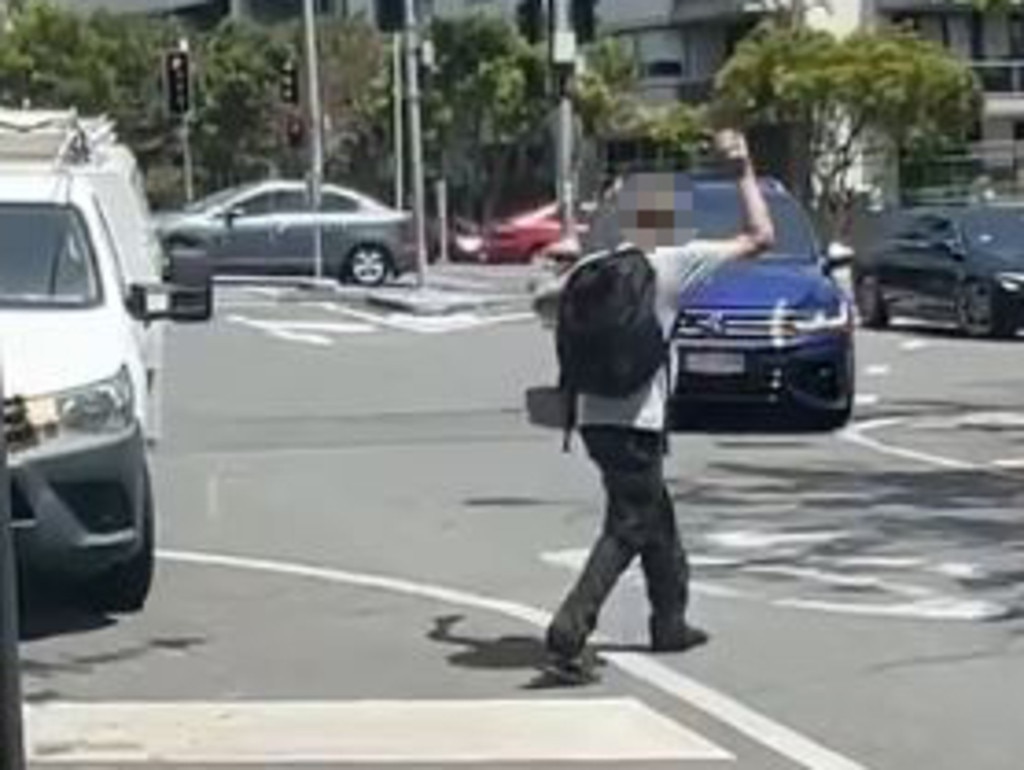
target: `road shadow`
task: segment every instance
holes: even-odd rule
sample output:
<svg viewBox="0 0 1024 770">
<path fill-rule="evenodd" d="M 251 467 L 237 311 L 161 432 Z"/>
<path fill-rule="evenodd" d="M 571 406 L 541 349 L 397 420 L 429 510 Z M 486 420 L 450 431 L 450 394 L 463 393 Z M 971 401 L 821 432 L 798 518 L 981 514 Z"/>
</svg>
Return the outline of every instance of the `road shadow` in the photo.
<svg viewBox="0 0 1024 770">
<path fill-rule="evenodd" d="M 725 557 L 723 564 L 704 567 L 707 574 L 724 579 L 760 571 L 762 583 L 795 581 L 808 577 L 772 567 L 823 569 L 840 576 L 889 576 L 901 582 L 911 572 L 885 572 L 887 560 L 913 562 L 914 576 L 961 598 L 997 601 L 1007 612 L 994 620 L 1016 619 L 1024 605 L 1024 524 L 1020 513 L 1024 506 L 1024 485 L 1010 476 L 944 469 L 922 471 L 849 469 L 827 461 L 820 467 L 792 467 L 727 461 L 709 466 L 713 475 L 730 479 L 730 485 L 677 481 L 672 484 L 673 496 L 690 532 L 706 542 L 701 552 Z M 876 590 L 878 583 L 835 580 L 821 589 L 835 594 Z M 742 534 L 764 541 L 756 547 L 742 544 Z M 741 534 L 739 545 L 726 536 Z"/>
<path fill-rule="evenodd" d="M 481 638 L 455 632 L 455 627 L 466 619 L 464 615 L 446 615 L 434 618 L 434 627 L 427 633 L 427 638 L 438 643 L 461 648 L 447 657 L 450 664 L 467 669 L 498 671 L 521 671 L 530 673 L 530 677 L 519 689 L 526 690 L 567 689 L 596 683 L 596 681 L 572 684 L 551 675 L 548 664 L 552 661 L 542 640 L 532 636 L 503 636 L 495 638 Z M 592 668 L 596 669 L 606 664 L 591 650 L 589 658 Z"/>
</svg>

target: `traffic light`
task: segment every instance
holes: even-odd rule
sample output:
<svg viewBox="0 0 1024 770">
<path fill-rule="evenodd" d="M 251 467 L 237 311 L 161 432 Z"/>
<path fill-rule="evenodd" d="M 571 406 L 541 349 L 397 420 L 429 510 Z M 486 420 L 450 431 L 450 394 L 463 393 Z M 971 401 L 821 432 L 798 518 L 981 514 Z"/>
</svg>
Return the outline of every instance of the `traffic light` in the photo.
<svg viewBox="0 0 1024 770">
<path fill-rule="evenodd" d="M 579 43 L 590 43 L 595 39 L 597 26 L 596 13 L 596 6 L 599 0 L 571 0 L 572 23 Z"/>
<path fill-rule="evenodd" d="M 280 74 L 280 95 L 281 99 L 285 104 L 294 105 L 299 105 L 301 100 L 300 91 L 299 72 L 299 68 L 296 62 L 289 58 L 282 66 Z"/>
<path fill-rule="evenodd" d="M 172 115 L 183 116 L 189 113 L 191 108 L 191 65 L 189 55 L 186 51 L 177 50 L 169 52 L 165 59 L 165 84 L 168 110 Z"/>
<path fill-rule="evenodd" d="M 378 27 L 382 32 L 389 33 L 401 32 L 405 27 L 405 0 L 375 0 L 376 4 L 376 16 Z"/>
<path fill-rule="evenodd" d="M 544 0 L 520 0 L 517 10 L 517 21 L 519 30 L 522 35 L 529 43 L 534 44 L 539 43 L 544 34 L 545 18 Z"/>
</svg>

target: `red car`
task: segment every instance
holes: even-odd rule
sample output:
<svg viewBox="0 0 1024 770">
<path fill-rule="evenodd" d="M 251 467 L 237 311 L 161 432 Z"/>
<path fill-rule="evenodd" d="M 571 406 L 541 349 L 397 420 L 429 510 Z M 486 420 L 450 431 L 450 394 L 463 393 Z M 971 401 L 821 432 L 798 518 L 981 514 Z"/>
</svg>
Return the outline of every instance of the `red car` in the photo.
<svg viewBox="0 0 1024 770">
<path fill-rule="evenodd" d="M 499 222 L 488 229 L 485 234 L 483 248 L 482 261 L 497 263 L 530 263 L 546 248 L 561 239 L 561 225 L 557 203 L 552 203 Z M 586 231 L 586 225 L 580 221 L 578 228 L 581 234 Z"/>
</svg>

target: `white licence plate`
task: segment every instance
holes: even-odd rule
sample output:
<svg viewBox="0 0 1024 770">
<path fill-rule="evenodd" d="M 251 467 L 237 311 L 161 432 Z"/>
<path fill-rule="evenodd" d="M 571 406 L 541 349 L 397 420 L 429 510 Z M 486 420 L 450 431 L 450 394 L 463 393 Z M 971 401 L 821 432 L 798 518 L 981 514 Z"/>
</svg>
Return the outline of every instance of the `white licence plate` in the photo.
<svg viewBox="0 0 1024 770">
<path fill-rule="evenodd" d="M 687 353 L 684 358 L 684 370 L 690 373 L 705 375 L 719 375 L 724 376 L 745 374 L 746 368 L 746 361 L 743 354 L 731 353 L 707 352 L 705 353 Z"/>
</svg>

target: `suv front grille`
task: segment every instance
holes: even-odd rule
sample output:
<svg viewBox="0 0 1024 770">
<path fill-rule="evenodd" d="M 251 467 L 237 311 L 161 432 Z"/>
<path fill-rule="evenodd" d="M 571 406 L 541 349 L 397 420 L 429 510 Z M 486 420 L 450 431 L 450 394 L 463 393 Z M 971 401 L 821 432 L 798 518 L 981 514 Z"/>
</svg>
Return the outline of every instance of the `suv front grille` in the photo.
<svg viewBox="0 0 1024 770">
<path fill-rule="evenodd" d="M 796 336 L 797 324 L 810 319 L 807 314 L 790 311 L 781 311 L 775 312 L 731 310 L 727 311 L 694 310 L 683 312 L 677 324 L 674 335 L 677 340 L 782 340 Z"/>
</svg>

